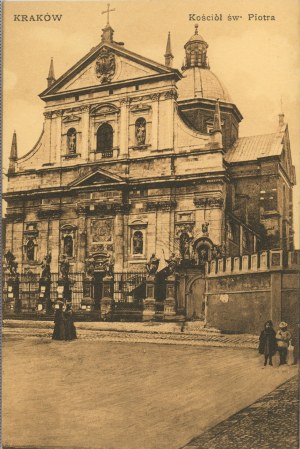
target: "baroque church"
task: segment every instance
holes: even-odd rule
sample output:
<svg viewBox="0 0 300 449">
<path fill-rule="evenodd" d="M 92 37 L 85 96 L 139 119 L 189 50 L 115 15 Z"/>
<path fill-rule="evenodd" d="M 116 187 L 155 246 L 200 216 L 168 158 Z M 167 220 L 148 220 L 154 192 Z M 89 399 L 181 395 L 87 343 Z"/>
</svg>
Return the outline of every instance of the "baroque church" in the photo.
<svg viewBox="0 0 300 449">
<path fill-rule="evenodd" d="M 148 259 L 153 255 L 160 259 L 159 270 L 165 266 L 165 261 L 176 256 L 179 266 L 203 269 L 205 263 L 222 257 L 250 255 L 268 249 L 293 251 L 293 209 L 292 192 L 295 181 L 295 170 L 292 164 L 288 128 L 281 113 L 277 129 L 270 134 L 239 138 L 239 125 L 243 117 L 224 86 L 211 69 L 208 62 L 208 44 L 195 25 L 194 33 L 184 45 L 185 59 L 181 70 L 174 68 L 170 34 L 167 39 L 164 65 L 125 49 L 124 43 L 115 41 L 113 28 L 108 23 L 102 31 L 101 42 L 57 80 L 52 59 L 47 80 L 48 86 L 39 96 L 45 104 L 43 130 L 34 147 L 25 155 L 18 157 L 16 135 L 13 136 L 8 176 L 8 188 L 4 196 L 7 203 L 6 248 L 15 256 L 20 273 L 39 273 L 42 260 L 51 252 L 51 271 L 58 273 L 62 258 L 67 258 L 72 273 L 84 273 L 89 260 L 93 259 L 95 271 L 101 272 L 109 257 L 115 273 L 144 272 Z"/>
</svg>

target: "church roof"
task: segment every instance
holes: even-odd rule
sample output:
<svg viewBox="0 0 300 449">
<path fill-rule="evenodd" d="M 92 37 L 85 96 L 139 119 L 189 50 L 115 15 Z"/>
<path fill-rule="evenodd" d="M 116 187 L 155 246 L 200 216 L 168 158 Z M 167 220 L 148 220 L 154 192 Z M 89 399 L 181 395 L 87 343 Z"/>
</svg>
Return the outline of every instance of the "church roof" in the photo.
<svg viewBox="0 0 300 449">
<path fill-rule="evenodd" d="M 77 74 L 91 62 L 96 59 L 102 49 L 105 48 L 112 50 L 117 55 L 122 56 L 153 70 L 158 74 L 175 74 L 176 78 L 180 79 L 182 75 L 177 69 L 174 69 L 145 57 L 126 49 L 121 45 L 114 42 L 112 43 L 101 42 L 100 44 L 93 48 L 82 58 L 61 76 L 50 86 L 39 95 L 42 99 L 48 95 L 53 94 L 71 78 Z"/>
<path fill-rule="evenodd" d="M 198 98 L 204 98 L 216 100 L 219 99 L 223 101 L 231 103 L 231 99 L 229 94 L 226 88 L 222 84 L 216 75 L 212 71 L 207 68 L 191 67 L 183 72 L 183 77 L 178 83 L 178 90 L 179 100 Z"/>
<path fill-rule="evenodd" d="M 239 138 L 232 148 L 228 152 L 226 155 L 226 161 L 230 163 L 234 163 L 250 161 L 256 160 L 260 158 L 275 156 L 280 156 L 283 148 L 283 142 L 284 130 L 279 132 L 270 134 L 245 137 Z"/>
</svg>

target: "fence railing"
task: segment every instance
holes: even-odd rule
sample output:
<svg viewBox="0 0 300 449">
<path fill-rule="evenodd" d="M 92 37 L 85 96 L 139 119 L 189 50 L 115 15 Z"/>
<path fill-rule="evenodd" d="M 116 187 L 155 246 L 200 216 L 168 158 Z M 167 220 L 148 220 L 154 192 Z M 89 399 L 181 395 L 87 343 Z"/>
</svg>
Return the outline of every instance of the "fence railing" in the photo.
<svg viewBox="0 0 300 449">
<path fill-rule="evenodd" d="M 2 286 L 3 284 L 3 299 L 4 311 L 8 308 L 4 306 L 10 305 L 14 299 L 18 298 L 18 307 L 21 312 L 35 312 L 40 298 L 40 276 L 32 273 L 28 274 L 20 274 L 18 277 L 18 293 L 13 299 L 9 289 L 9 282 L 10 276 L 4 272 Z M 146 284 L 146 272 L 124 272 L 122 273 L 114 273 L 112 278 L 113 286 L 113 299 L 119 303 L 133 303 L 145 298 Z M 72 306 L 74 311 L 80 310 L 83 299 L 90 295 L 91 300 L 101 301 L 103 280 L 86 279 L 83 273 L 70 273 L 69 277 L 70 283 Z M 58 285 L 59 277 L 58 273 L 52 273 L 50 287 L 50 299 L 53 304 L 58 298 Z M 97 294 L 98 298 L 93 297 Z"/>
</svg>

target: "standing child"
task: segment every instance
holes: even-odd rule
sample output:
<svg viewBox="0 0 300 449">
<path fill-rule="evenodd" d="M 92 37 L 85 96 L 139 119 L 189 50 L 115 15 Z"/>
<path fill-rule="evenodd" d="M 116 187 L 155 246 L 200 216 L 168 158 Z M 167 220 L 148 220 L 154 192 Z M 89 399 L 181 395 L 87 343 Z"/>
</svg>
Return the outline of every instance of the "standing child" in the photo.
<svg viewBox="0 0 300 449">
<path fill-rule="evenodd" d="M 261 333 L 259 340 L 259 353 L 264 355 L 265 359 L 264 360 L 264 366 L 268 365 L 267 364 L 268 358 L 269 360 L 269 365 L 273 365 L 272 361 L 272 357 L 276 352 L 277 347 L 276 342 L 276 334 L 273 328 L 273 324 L 271 320 L 269 320 L 264 324 L 264 329 Z"/>
<path fill-rule="evenodd" d="M 285 322 L 281 322 L 279 325 L 279 329 L 277 333 L 276 334 L 278 349 L 280 357 L 280 365 L 286 364 L 287 362 L 287 355 L 289 343 L 291 339 L 291 333 L 287 330 L 288 324 Z"/>
</svg>

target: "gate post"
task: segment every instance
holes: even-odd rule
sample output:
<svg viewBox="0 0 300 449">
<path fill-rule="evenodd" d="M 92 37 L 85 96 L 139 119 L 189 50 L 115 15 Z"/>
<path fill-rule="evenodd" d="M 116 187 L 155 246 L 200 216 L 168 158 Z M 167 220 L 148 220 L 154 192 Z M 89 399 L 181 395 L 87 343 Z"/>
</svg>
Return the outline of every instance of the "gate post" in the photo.
<svg viewBox="0 0 300 449">
<path fill-rule="evenodd" d="M 172 274 L 166 278 L 166 298 L 164 302 L 164 319 L 172 319 L 176 314 L 176 283 L 177 279 L 175 274 Z"/>
<path fill-rule="evenodd" d="M 22 312 L 21 311 L 21 301 L 19 297 L 19 278 L 17 274 L 15 277 L 10 277 L 7 284 L 8 286 L 8 301 L 10 305 L 10 309 L 16 313 Z"/>
<path fill-rule="evenodd" d="M 146 279 L 146 297 L 143 302 L 143 321 L 148 321 L 154 318 L 155 314 L 155 299 L 154 295 L 155 287 L 155 275 L 148 275 Z"/>
<path fill-rule="evenodd" d="M 103 278 L 102 295 L 102 297 L 100 305 L 100 309 L 101 319 L 105 321 L 111 319 L 113 315 L 114 303 L 113 295 L 114 291 L 113 286 L 113 277 L 109 275 L 108 275 Z"/>
</svg>

